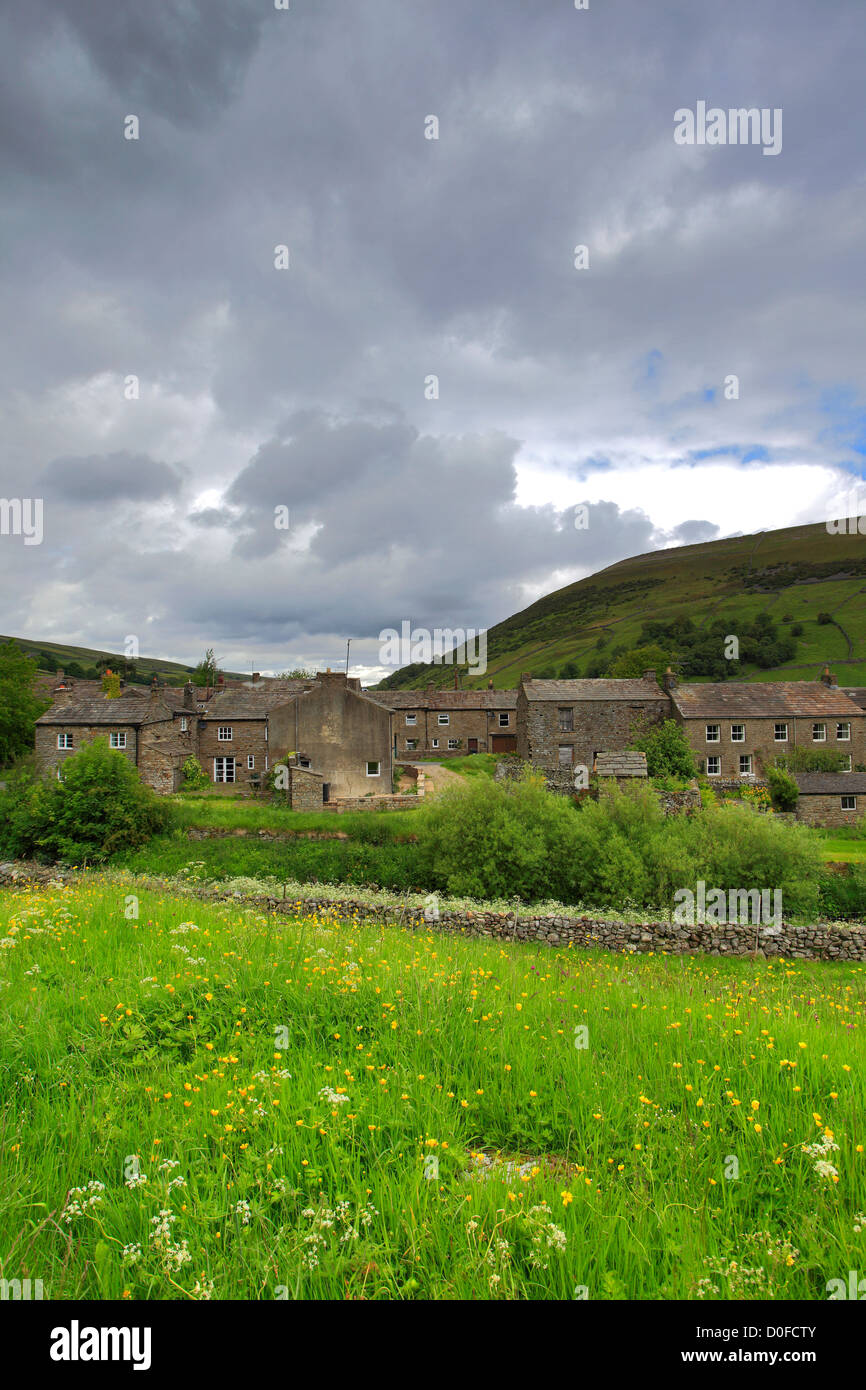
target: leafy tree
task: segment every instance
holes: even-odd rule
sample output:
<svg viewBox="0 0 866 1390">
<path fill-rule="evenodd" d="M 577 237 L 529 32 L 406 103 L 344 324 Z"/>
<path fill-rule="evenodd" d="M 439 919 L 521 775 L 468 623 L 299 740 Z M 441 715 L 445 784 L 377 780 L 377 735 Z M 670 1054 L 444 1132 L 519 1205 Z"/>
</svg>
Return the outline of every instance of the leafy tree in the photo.
<svg viewBox="0 0 866 1390">
<path fill-rule="evenodd" d="M 34 726 L 36 719 L 50 707 L 51 700 L 38 695 L 35 690 L 36 668 L 14 640 L 0 645 L 0 766 L 8 766 L 18 757 L 33 747 L 35 739 Z"/>
<path fill-rule="evenodd" d="M 672 653 L 659 645 L 652 644 L 638 647 L 620 656 L 610 665 L 608 673 L 611 678 L 640 678 L 646 669 L 655 669 L 657 673 L 664 672 L 672 662 Z"/>
<path fill-rule="evenodd" d="M 121 693 L 120 682 L 120 675 L 107 668 L 104 673 L 102 679 L 102 688 L 104 693 L 108 699 L 112 699 L 119 698 Z"/>
<path fill-rule="evenodd" d="M 682 726 L 673 719 L 668 719 L 659 724 L 651 726 L 636 726 L 630 745 L 632 749 L 645 752 L 647 759 L 648 777 L 670 777 L 692 779 L 697 773 L 695 754 L 689 744 Z"/>
<path fill-rule="evenodd" d="M 74 679 L 83 679 L 85 676 L 84 668 L 77 662 L 73 660 L 67 664 L 64 670 L 64 674 Z"/>
<path fill-rule="evenodd" d="M 207 650 L 203 658 L 196 666 L 191 678 L 192 684 L 199 687 L 212 686 L 216 683 L 217 667 L 213 648 Z"/>
<path fill-rule="evenodd" d="M 141 844 L 166 827 L 172 818 L 172 808 L 141 782 L 137 768 L 120 752 L 110 749 L 106 738 L 98 738 L 85 745 L 62 765 L 62 780 L 50 779 L 19 785 L 4 831 L 4 852 L 79 861 L 83 858 L 93 861 L 103 861 L 116 851 Z"/>
<path fill-rule="evenodd" d="M 209 785 L 209 780 L 199 761 L 191 754 L 182 765 L 183 790 L 199 790 Z"/>
<path fill-rule="evenodd" d="M 314 679 L 316 674 L 315 670 L 299 667 L 278 672 L 277 677 L 284 680 L 301 679 Z"/>
</svg>

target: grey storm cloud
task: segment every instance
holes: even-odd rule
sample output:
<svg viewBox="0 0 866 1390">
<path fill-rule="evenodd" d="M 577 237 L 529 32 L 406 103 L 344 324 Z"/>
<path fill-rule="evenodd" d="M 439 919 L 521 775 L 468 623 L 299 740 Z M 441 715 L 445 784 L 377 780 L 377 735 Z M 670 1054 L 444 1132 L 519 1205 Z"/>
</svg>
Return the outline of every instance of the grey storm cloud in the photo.
<svg viewBox="0 0 866 1390">
<path fill-rule="evenodd" d="M 267 0 L 35 0 L 0 11 L 0 173 L 5 188 L 0 310 L 13 331 L 0 336 L 1 490 L 9 497 L 43 487 L 54 519 L 40 548 L 0 547 L 0 578 L 16 578 L 3 630 L 103 645 L 134 630 L 149 650 L 185 660 L 209 644 L 237 663 L 254 652 L 258 669 L 337 652 L 347 633 L 372 634 L 401 620 L 491 625 L 550 589 L 634 553 L 782 523 L 749 483 L 764 461 L 842 475 L 863 457 L 863 236 L 862 0 L 808 1 L 620 0 L 577 13 L 568 0 L 364 0 L 295 0 L 282 12 Z M 674 111 L 698 102 L 784 109 L 784 150 L 771 160 L 753 148 L 680 148 L 673 143 Z M 741 457 L 754 448 L 736 483 L 751 508 L 719 525 L 725 486 L 679 504 L 688 473 Z M 570 510 L 585 485 L 594 496 L 586 531 L 573 527 Z M 639 491 L 651 465 L 668 468 L 669 486 Z M 589 246 L 590 269 L 574 269 L 575 245 Z M 123 139 L 126 115 L 139 116 L 139 140 Z M 140 378 L 140 399 L 124 399 L 128 373 Z M 736 402 L 722 396 L 730 372 L 741 381 Z M 274 507 L 289 508 L 289 531 L 274 527 Z M 276 246 L 290 248 L 289 269 L 275 269 Z M 427 117 L 438 118 L 439 140 L 423 138 Z M 74 507 L 74 529 L 58 523 Z"/>
<path fill-rule="evenodd" d="M 106 455 L 57 458 L 45 467 L 39 477 L 39 485 L 50 495 L 67 502 L 83 505 L 128 501 L 151 501 L 178 494 L 182 482 L 176 471 L 164 462 L 122 451 Z"/>
</svg>

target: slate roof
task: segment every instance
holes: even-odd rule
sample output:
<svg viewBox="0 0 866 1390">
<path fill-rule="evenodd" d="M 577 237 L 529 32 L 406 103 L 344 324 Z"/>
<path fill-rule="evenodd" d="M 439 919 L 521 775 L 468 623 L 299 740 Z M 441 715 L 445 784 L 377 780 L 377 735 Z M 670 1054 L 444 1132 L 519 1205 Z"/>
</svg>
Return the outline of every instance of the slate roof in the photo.
<svg viewBox="0 0 866 1390">
<path fill-rule="evenodd" d="M 516 709 L 517 689 L 485 690 L 447 690 L 441 691 L 401 690 L 368 690 L 363 693 L 368 697 L 392 710 L 429 710 L 433 711 L 487 709 Z"/>
<path fill-rule="evenodd" d="M 160 701 L 153 701 L 136 696 L 124 696 L 114 699 L 108 699 L 104 696 L 60 704 L 46 711 L 35 723 L 46 725 L 99 725 L 114 726 L 118 725 L 137 726 L 154 720 L 171 718 L 171 709 Z"/>
<path fill-rule="evenodd" d="M 816 773 L 794 774 L 801 794 L 805 795 L 816 794 L 866 794 L 866 773 L 845 772 L 829 773 Z"/>
<path fill-rule="evenodd" d="M 628 750 L 619 753 L 607 752 L 599 752 L 596 757 L 594 770 L 598 776 L 627 777 L 647 778 L 647 761 L 645 752 L 633 751 Z"/>
<path fill-rule="evenodd" d="M 527 680 L 522 683 L 529 701 L 548 701 L 562 703 L 629 701 L 655 699 L 666 702 L 668 697 L 655 681 L 642 678 L 628 679 L 599 679 L 553 680 Z"/>
<path fill-rule="evenodd" d="M 213 696 L 203 716 L 210 720 L 243 719 L 265 719 L 270 711 L 313 686 L 313 682 L 306 680 L 275 681 L 225 690 Z"/>
<path fill-rule="evenodd" d="M 727 718 L 803 716 L 827 717 L 861 715 L 864 711 L 838 687 L 830 687 L 819 681 L 763 682 L 730 682 L 679 685 L 670 693 L 676 707 L 685 718 Z"/>
<path fill-rule="evenodd" d="M 866 687 L 844 687 L 843 692 L 862 709 L 866 710 Z"/>
</svg>

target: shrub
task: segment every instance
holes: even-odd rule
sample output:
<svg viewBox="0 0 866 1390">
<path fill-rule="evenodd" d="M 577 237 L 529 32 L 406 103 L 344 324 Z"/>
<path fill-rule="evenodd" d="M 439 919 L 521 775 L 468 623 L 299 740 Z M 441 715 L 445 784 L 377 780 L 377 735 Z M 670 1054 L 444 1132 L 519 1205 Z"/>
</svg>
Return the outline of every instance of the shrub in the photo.
<svg viewBox="0 0 866 1390">
<path fill-rule="evenodd" d="M 660 724 L 647 728 L 636 727 L 630 747 L 636 750 L 645 752 L 647 757 L 647 769 L 649 777 L 670 777 L 692 779 L 697 772 L 695 756 L 688 743 L 682 726 L 672 719 L 667 719 Z"/>
<path fill-rule="evenodd" d="M 172 808 L 141 782 L 137 769 L 122 753 L 110 749 L 107 740 L 101 737 L 84 746 L 63 764 L 62 780 L 43 780 L 16 785 L 17 801 L 4 829 L 4 847 L 6 853 L 76 860 L 104 861 L 115 851 L 142 844 L 170 824 Z"/>
<path fill-rule="evenodd" d="M 512 781 L 495 782 L 483 776 L 447 787 L 424 811 L 419 827 L 418 864 L 422 877 L 453 894 L 481 898 L 518 896 L 526 901 L 553 896 L 565 901 L 574 901 L 578 816 L 570 801 L 547 792 L 542 777 L 528 773 Z"/>
<path fill-rule="evenodd" d="M 796 782 L 787 770 L 780 768 L 770 768 L 767 772 L 767 778 L 771 797 L 774 808 L 783 812 L 789 812 L 795 810 L 799 796 L 799 789 Z"/>
<path fill-rule="evenodd" d="M 185 761 L 182 767 L 182 790 L 187 791 L 199 790 L 209 785 L 209 780 L 201 765 L 197 759 L 191 755 Z"/>
<path fill-rule="evenodd" d="M 776 767 L 793 773 L 800 772 L 836 772 L 844 770 L 849 755 L 829 749 L 794 747 L 787 753 L 778 755 L 775 760 Z"/>
</svg>

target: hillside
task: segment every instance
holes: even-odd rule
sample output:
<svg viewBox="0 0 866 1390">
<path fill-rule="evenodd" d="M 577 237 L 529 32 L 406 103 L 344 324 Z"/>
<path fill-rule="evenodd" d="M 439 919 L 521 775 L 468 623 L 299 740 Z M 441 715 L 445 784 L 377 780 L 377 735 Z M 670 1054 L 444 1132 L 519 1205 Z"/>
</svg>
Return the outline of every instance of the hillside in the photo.
<svg viewBox="0 0 866 1390">
<path fill-rule="evenodd" d="M 566 663 L 575 663 L 583 676 L 589 663 L 617 649 L 631 650 L 641 644 L 643 628 L 649 623 L 673 624 L 690 618 L 699 630 L 743 634 L 760 614 L 767 614 L 794 654 L 767 668 L 744 659 L 730 673 L 740 679 L 814 679 L 825 662 L 831 662 L 842 685 L 866 684 L 866 535 L 831 535 L 821 523 L 656 551 L 629 558 L 550 594 L 488 630 L 488 669 L 483 678 L 461 671 L 462 687 L 485 686 L 490 678 L 498 689 L 516 685 L 522 672 L 554 677 Z M 444 688 L 453 684 L 454 666 L 412 666 L 403 668 L 383 682 L 381 688 L 408 688 L 429 682 Z"/>
<path fill-rule="evenodd" d="M 0 644 L 14 639 L 25 653 L 36 655 L 39 670 L 67 669 L 71 663 L 76 662 L 85 670 L 91 668 L 101 659 L 109 660 L 121 656 L 118 651 L 110 652 L 106 650 L 85 648 L 35 639 L 0 635 Z M 150 680 L 154 674 L 164 677 L 170 684 L 182 684 L 194 671 L 194 665 L 186 665 L 155 657 L 138 657 L 134 662 L 139 678 Z M 248 678 L 249 673 L 225 672 L 226 677 L 241 679 Z"/>
</svg>

